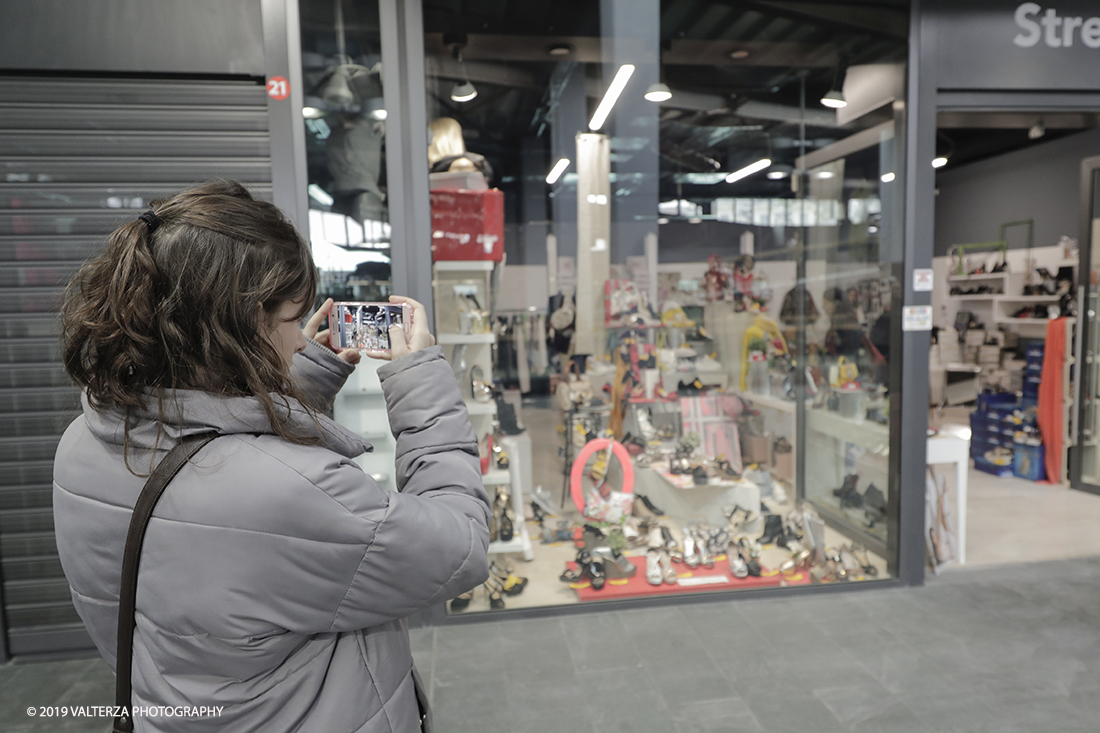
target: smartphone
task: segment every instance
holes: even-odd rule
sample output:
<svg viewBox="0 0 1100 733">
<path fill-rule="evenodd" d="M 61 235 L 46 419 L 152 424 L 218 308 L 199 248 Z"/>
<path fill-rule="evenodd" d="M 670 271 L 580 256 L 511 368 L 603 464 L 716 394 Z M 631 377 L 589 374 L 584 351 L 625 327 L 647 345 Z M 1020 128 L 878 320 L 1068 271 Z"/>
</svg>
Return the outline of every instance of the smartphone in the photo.
<svg viewBox="0 0 1100 733">
<path fill-rule="evenodd" d="M 337 302 L 332 305 L 329 315 L 330 345 L 335 350 L 351 348 L 363 351 L 389 351 L 391 347 L 389 332 L 390 327 L 396 324 L 401 325 L 407 340 L 412 319 L 412 308 L 407 304 L 398 304 L 382 302 Z"/>
</svg>

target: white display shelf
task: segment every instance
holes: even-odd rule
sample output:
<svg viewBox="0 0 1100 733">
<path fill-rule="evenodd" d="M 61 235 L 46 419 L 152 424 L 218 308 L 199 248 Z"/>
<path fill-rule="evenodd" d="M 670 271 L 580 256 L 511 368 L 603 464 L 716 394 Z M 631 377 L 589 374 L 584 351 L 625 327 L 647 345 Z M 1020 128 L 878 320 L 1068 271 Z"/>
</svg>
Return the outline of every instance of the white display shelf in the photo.
<svg viewBox="0 0 1100 733">
<path fill-rule="evenodd" d="M 496 340 L 496 335 L 490 331 L 489 333 L 471 334 L 465 334 L 445 333 L 437 334 L 436 338 L 439 345 L 484 344 L 493 344 Z"/>
<path fill-rule="evenodd" d="M 768 395 L 762 395 L 750 392 L 741 392 L 740 395 L 744 400 L 755 406 L 772 409 L 777 411 L 791 413 L 795 411 L 795 402 Z"/>
<path fill-rule="evenodd" d="M 493 270 L 496 261 L 488 260 L 470 260 L 466 261 L 437 261 L 432 264 L 437 271 L 446 272 L 483 272 Z"/>
<path fill-rule="evenodd" d="M 980 281 L 1007 280 L 1009 272 L 1001 272 L 999 273 L 987 273 L 968 275 L 949 275 L 946 279 L 950 282 L 967 282 Z"/>
<path fill-rule="evenodd" d="M 857 444 L 874 453 L 885 455 L 889 449 L 889 427 L 869 420 L 858 421 L 846 418 L 835 412 L 818 409 L 807 411 L 807 427 L 812 430 L 849 443 Z"/>
<path fill-rule="evenodd" d="M 468 413 L 472 416 L 496 415 L 497 409 L 495 402 L 483 403 L 469 402 L 467 403 Z"/>
<path fill-rule="evenodd" d="M 512 540 L 506 542 L 498 541 L 489 543 L 487 554 L 525 553 L 531 549 L 530 540 L 525 538 L 526 532 L 525 524 L 522 531 L 517 528 L 516 533 Z M 524 558 L 529 561 L 531 558 Z"/>
<path fill-rule="evenodd" d="M 998 295 L 993 298 L 999 302 L 1041 303 L 1049 303 L 1058 302 L 1062 297 L 1058 295 L 1024 295 L 1016 296 Z M 959 297 L 966 297 L 964 296 L 956 296 Z"/>
<path fill-rule="evenodd" d="M 483 484 L 487 486 L 504 485 L 511 483 L 512 478 L 509 472 L 505 470 L 492 470 L 483 475 Z"/>
</svg>

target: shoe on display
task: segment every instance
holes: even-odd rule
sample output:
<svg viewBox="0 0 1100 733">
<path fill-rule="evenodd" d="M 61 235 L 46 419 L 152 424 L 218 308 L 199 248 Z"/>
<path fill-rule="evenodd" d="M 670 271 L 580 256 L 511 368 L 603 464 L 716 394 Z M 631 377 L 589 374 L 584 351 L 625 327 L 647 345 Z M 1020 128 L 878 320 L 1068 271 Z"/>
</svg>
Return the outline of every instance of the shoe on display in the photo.
<svg viewBox="0 0 1100 733">
<path fill-rule="evenodd" d="M 730 575 L 736 578 L 742 579 L 749 576 L 749 572 L 747 564 L 736 547 L 731 545 L 727 553 Z"/>
<path fill-rule="evenodd" d="M 661 565 L 661 551 L 656 548 L 650 548 L 646 554 L 646 579 L 651 585 L 658 586 L 662 585 L 663 581 L 663 573 Z"/>
</svg>

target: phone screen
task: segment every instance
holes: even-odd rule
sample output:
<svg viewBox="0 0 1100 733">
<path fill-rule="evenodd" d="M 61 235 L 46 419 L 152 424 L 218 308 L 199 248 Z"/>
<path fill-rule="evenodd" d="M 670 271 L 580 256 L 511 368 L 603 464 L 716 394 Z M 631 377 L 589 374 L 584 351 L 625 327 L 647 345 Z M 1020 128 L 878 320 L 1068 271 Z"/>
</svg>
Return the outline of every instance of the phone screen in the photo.
<svg viewBox="0 0 1100 733">
<path fill-rule="evenodd" d="M 391 349 L 389 329 L 396 324 L 407 330 L 407 322 L 410 309 L 406 304 L 335 302 L 330 311 L 329 321 L 330 329 L 330 345 L 335 349 L 353 348 L 362 351 L 387 351 Z"/>
</svg>

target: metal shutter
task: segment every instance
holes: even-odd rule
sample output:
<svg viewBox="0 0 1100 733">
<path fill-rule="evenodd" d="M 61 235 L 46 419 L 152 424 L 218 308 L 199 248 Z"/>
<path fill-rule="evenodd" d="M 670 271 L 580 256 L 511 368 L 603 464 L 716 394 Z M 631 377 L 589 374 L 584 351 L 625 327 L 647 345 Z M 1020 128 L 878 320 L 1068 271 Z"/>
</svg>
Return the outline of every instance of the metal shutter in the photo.
<svg viewBox="0 0 1100 733">
<path fill-rule="evenodd" d="M 0 574 L 9 654 L 13 655 L 84 648 L 92 646 L 74 609 L 57 555 L 52 518 L 52 460 L 61 432 L 79 411 L 79 395 L 60 367 L 56 312 L 61 292 L 82 261 L 98 251 L 107 233 L 146 208 L 149 201 L 202 180 L 217 177 L 239 179 L 267 200 L 272 199 L 267 97 L 261 80 L 171 80 L 35 77 L 0 77 Z"/>
</svg>

